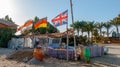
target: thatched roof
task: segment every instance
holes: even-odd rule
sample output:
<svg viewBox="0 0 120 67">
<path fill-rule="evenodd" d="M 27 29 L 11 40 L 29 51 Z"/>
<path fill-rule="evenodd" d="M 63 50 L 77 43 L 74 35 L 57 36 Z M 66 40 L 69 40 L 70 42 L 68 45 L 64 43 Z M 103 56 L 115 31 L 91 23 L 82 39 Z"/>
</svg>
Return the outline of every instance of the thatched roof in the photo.
<svg viewBox="0 0 120 67">
<path fill-rule="evenodd" d="M 52 33 L 47 35 L 50 37 L 55 38 L 60 38 L 66 34 L 62 33 Z"/>
<path fill-rule="evenodd" d="M 19 37 L 31 37 L 44 38 L 50 37 L 53 38 L 60 38 L 66 34 L 63 33 L 51 33 L 47 34 L 38 34 L 28 35 L 16 36 Z"/>
<path fill-rule="evenodd" d="M 16 27 L 17 29 L 17 24 L 16 24 L 12 22 L 7 21 L 2 19 L 0 19 L 0 23 L 10 27 Z"/>
</svg>

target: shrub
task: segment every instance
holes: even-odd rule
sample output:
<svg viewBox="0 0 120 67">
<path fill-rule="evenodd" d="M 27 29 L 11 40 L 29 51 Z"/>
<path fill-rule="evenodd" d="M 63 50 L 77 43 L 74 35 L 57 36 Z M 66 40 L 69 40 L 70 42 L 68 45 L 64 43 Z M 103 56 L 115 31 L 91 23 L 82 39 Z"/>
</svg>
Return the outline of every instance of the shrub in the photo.
<svg viewBox="0 0 120 67">
<path fill-rule="evenodd" d="M 4 28 L 0 28 L 0 47 L 8 48 L 7 47 L 8 41 L 10 40 L 16 31 L 15 30 L 15 29 Z"/>
</svg>

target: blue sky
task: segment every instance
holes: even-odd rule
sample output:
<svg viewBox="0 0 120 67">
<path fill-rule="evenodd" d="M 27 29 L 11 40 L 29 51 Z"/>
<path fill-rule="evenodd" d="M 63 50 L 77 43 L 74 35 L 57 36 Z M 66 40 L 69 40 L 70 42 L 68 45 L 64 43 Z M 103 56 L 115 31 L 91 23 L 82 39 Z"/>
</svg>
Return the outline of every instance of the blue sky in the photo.
<svg viewBox="0 0 120 67">
<path fill-rule="evenodd" d="M 36 16 L 38 16 L 40 18 L 46 17 L 47 16 L 48 17 L 48 21 L 51 22 L 51 21 L 55 16 L 64 11 L 67 9 L 69 10 L 69 16 L 68 21 L 70 25 L 71 23 L 71 18 L 70 9 L 70 5 L 69 0 L 0 0 L 0 18 L 4 17 L 5 15 L 9 15 L 14 20 L 16 24 L 21 25 L 23 25 L 27 20 L 32 19 Z M 80 20 L 92 21 L 101 22 L 106 22 L 113 18 L 118 16 L 119 13 L 120 15 L 120 0 L 73 0 L 73 5 L 74 19 L 75 21 Z M 66 30 L 65 25 L 58 27 L 59 30 L 63 32 L 64 31 Z"/>
</svg>

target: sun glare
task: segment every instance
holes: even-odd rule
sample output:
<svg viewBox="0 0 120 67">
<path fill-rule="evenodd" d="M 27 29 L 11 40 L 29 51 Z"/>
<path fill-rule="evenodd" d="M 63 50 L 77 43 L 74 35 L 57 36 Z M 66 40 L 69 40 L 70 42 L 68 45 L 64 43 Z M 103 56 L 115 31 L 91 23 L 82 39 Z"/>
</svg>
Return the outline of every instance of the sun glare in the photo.
<svg viewBox="0 0 120 67">
<path fill-rule="evenodd" d="M 10 15 L 10 16 L 14 15 L 15 11 L 13 10 L 15 10 L 13 2 L 13 0 L 0 0 L 0 17 L 4 17 L 6 15 Z"/>
</svg>

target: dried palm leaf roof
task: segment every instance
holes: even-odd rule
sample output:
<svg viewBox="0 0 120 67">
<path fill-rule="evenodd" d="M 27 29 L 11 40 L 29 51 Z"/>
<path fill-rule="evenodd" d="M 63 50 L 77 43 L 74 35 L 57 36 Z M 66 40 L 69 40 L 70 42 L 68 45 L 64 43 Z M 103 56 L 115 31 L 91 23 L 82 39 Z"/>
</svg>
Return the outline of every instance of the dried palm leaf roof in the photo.
<svg viewBox="0 0 120 67">
<path fill-rule="evenodd" d="M 51 33 L 47 34 L 37 34 L 29 35 L 17 36 L 20 37 L 31 37 L 44 38 L 50 37 L 53 38 L 60 38 L 66 34 L 63 33 Z"/>
<path fill-rule="evenodd" d="M 16 26 L 17 28 L 17 24 L 16 24 L 12 22 L 7 21 L 2 19 L 0 19 L 0 23 L 3 24 L 7 25 L 8 26 Z"/>
</svg>

